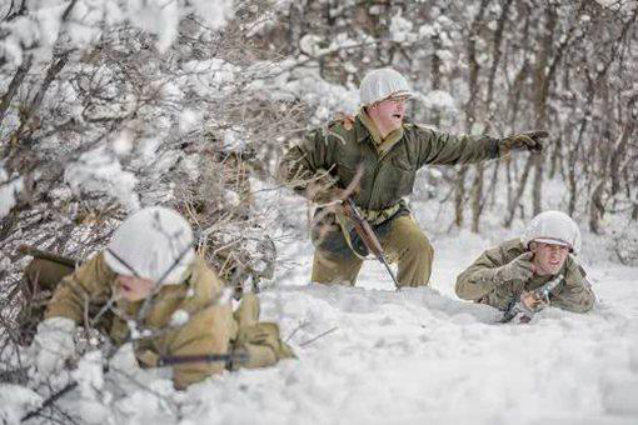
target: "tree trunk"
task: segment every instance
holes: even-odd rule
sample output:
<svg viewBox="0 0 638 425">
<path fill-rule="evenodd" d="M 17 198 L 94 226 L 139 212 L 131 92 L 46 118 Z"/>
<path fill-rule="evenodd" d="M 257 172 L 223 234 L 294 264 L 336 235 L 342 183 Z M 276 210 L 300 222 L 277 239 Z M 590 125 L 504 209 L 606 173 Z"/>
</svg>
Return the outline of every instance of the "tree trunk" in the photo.
<svg viewBox="0 0 638 425">
<path fill-rule="evenodd" d="M 477 60 L 476 43 L 476 38 L 478 37 L 479 27 L 482 23 L 488 5 L 491 0 L 482 0 L 479 10 L 472 24 L 468 40 L 468 45 L 467 50 L 469 66 L 469 90 L 470 94 L 469 99 L 466 105 L 466 118 L 465 129 L 466 133 L 471 133 L 472 128 L 476 120 L 476 106 L 478 95 L 478 78 L 480 70 L 480 65 Z M 465 187 L 465 178 L 467 174 L 467 166 L 462 166 L 458 173 L 456 181 L 455 200 L 455 222 L 456 226 L 461 227 L 464 221 Z"/>
</svg>

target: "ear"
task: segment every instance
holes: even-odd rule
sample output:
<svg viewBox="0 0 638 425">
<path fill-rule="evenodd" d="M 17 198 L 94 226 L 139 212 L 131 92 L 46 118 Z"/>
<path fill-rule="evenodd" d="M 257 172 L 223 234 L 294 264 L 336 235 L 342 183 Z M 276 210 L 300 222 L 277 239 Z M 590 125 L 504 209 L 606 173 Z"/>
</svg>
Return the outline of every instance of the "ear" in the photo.
<svg viewBox="0 0 638 425">
<path fill-rule="evenodd" d="M 535 242 L 533 241 L 528 244 L 529 251 L 536 252 L 537 248 L 538 248 L 538 244 Z"/>
</svg>

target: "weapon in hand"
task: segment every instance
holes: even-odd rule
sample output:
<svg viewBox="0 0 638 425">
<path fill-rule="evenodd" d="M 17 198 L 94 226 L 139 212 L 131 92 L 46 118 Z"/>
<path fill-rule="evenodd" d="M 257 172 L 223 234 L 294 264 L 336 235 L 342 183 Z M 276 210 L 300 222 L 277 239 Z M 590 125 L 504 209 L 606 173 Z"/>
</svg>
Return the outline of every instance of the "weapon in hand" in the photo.
<svg viewBox="0 0 638 425">
<path fill-rule="evenodd" d="M 394 275 L 387 262 L 384 255 L 383 248 L 374 231 L 370 225 L 357 208 L 352 198 L 347 198 L 344 204 L 344 209 L 346 213 L 352 220 L 356 231 L 369 251 L 373 253 L 378 260 L 383 264 L 390 275 L 397 289 L 400 289 L 399 283 Z"/>
<path fill-rule="evenodd" d="M 518 302 L 512 301 L 499 323 L 508 323 L 518 315 L 521 314 L 521 322 L 526 323 L 530 321 L 536 312 L 536 310 L 531 309 L 519 298 Z M 532 295 L 546 303 L 549 303 L 549 296 L 552 290 L 558 286 L 563 279 L 563 275 L 561 274 L 548 282 L 544 285 L 530 292 Z"/>
<path fill-rule="evenodd" d="M 244 352 L 235 352 L 228 354 L 212 354 L 192 355 L 170 356 L 161 356 L 158 361 L 157 367 L 194 363 L 233 362 L 244 363 L 248 361 L 249 357 L 248 353 Z"/>
</svg>

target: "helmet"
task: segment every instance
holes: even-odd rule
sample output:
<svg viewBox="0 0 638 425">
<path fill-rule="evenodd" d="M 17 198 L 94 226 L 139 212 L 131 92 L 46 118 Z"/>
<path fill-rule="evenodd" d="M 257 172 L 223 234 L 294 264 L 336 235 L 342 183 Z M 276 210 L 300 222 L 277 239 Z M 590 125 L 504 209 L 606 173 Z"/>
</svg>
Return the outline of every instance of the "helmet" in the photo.
<svg viewBox="0 0 638 425">
<path fill-rule="evenodd" d="M 178 213 L 173 210 L 162 207 L 147 207 L 127 218 L 116 230 L 107 246 L 104 256 L 106 263 L 115 273 L 128 276 L 137 276 L 164 284 L 177 284 L 182 282 L 188 268 L 195 259 L 195 253 L 192 246 L 194 241 L 193 232 L 188 222 Z"/>
<path fill-rule="evenodd" d="M 522 238 L 524 244 L 527 248 L 530 242 L 535 241 L 545 243 L 565 246 L 569 247 L 572 252 L 579 253 L 581 246 L 581 233 L 576 223 L 565 213 L 558 211 L 546 211 L 535 216 L 527 227 Z"/>
<path fill-rule="evenodd" d="M 383 68 L 371 71 L 365 75 L 360 86 L 360 100 L 362 105 L 369 105 L 383 100 L 393 96 L 414 96 L 407 81 L 399 72 L 389 68 Z"/>
</svg>

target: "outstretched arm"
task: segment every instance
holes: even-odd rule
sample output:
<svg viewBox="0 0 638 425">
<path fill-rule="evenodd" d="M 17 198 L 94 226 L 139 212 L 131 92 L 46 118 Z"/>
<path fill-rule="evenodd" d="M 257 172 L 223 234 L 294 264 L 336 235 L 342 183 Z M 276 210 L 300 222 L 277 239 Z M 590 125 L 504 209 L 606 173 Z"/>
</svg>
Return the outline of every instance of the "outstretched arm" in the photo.
<svg viewBox="0 0 638 425">
<path fill-rule="evenodd" d="M 419 161 L 419 167 L 425 164 L 440 165 L 450 165 L 475 163 L 505 156 L 514 151 L 521 150 L 527 150 L 534 153 L 542 151 L 542 144 L 541 140 L 549 135 L 543 131 L 536 131 L 517 134 L 501 139 L 495 138 L 485 135 L 476 136 L 464 135 L 457 136 L 421 127 L 415 125 L 417 138 L 420 146 Z"/>
</svg>

